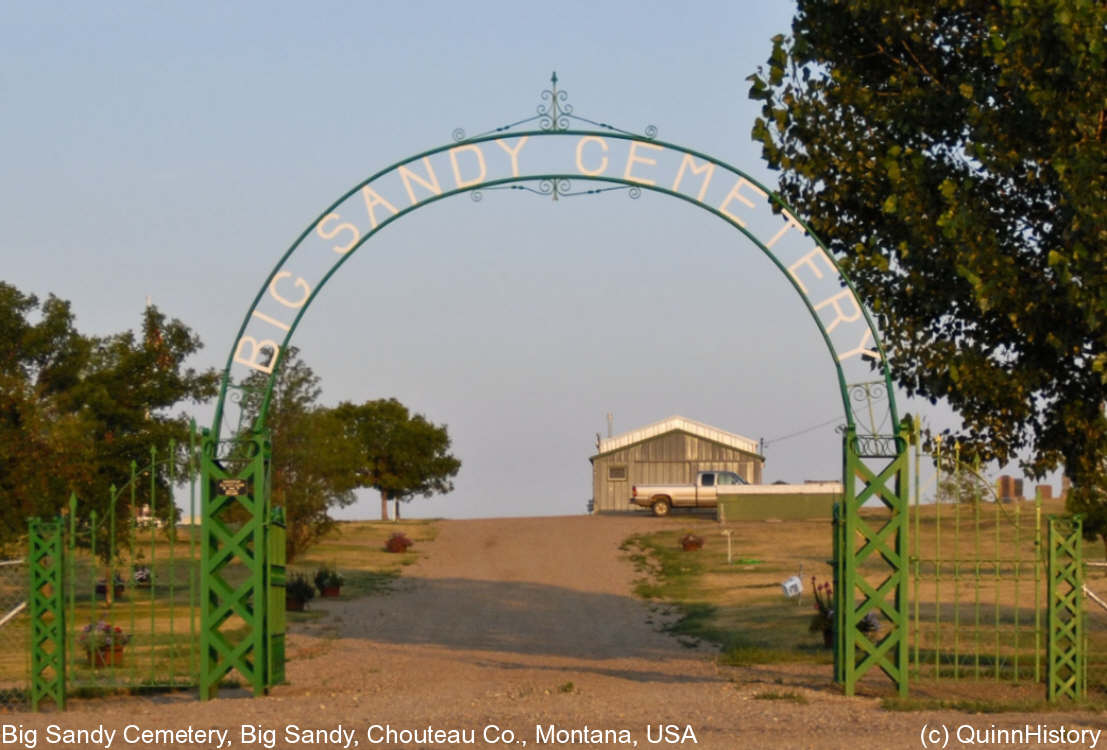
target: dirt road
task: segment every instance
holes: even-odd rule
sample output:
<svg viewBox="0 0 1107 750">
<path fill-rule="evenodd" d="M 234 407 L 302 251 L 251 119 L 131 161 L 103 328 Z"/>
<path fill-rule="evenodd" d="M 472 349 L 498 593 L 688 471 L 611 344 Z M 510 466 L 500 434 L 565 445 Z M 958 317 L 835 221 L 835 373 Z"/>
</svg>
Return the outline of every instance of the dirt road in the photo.
<svg viewBox="0 0 1107 750">
<path fill-rule="evenodd" d="M 833 689 L 826 666 L 803 670 L 771 666 L 742 669 L 718 668 L 711 647 L 690 648 L 659 630 L 664 616 L 631 595 L 634 568 L 617 547 L 630 533 L 688 521 L 645 518 L 569 517 L 560 518 L 447 521 L 391 595 L 313 604 L 328 614 L 313 623 L 293 626 L 289 641 L 288 683 L 262 699 L 229 696 L 203 704 L 190 697 L 100 700 L 75 704 L 67 714 L 1 716 L 0 722 L 38 730 L 39 747 L 51 747 L 46 725 L 119 731 L 110 747 L 285 747 L 430 747 L 673 746 L 708 748 L 919 748 L 927 730 L 950 729 L 949 747 L 962 747 L 968 731 L 978 730 L 976 747 L 1056 747 L 1054 742 L 982 743 L 979 739 L 1004 739 L 993 731 L 1042 725 L 1097 731 L 1107 728 L 1105 718 L 1092 714 L 972 716 L 953 712 L 894 713 L 881 710 L 875 698 L 843 698 Z M 129 724 L 148 730 L 193 730 L 193 737 L 170 743 L 128 742 L 122 731 Z M 106 747 L 102 737 L 72 737 L 71 747 Z M 202 741 L 193 741 L 201 728 L 228 732 Z M 1065 747 L 1091 747 L 1089 734 Z"/>
</svg>

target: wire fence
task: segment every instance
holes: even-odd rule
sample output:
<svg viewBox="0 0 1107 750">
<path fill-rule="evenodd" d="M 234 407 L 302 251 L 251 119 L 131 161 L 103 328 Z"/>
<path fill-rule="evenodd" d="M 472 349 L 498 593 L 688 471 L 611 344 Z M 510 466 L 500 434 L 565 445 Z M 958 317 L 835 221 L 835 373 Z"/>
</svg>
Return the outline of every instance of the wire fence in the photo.
<svg viewBox="0 0 1107 750">
<path fill-rule="evenodd" d="M 1086 676 L 1087 693 L 1090 699 L 1102 699 L 1107 696 L 1107 562 L 1086 562 L 1084 593 L 1085 634 Z M 1086 551 L 1096 543 L 1090 543 L 1085 546 Z"/>
<path fill-rule="evenodd" d="M 26 709 L 28 703 L 29 651 L 29 619 L 27 607 L 28 597 L 28 570 L 24 560 L 0 561 L 0 713 Z"/>
</svg>

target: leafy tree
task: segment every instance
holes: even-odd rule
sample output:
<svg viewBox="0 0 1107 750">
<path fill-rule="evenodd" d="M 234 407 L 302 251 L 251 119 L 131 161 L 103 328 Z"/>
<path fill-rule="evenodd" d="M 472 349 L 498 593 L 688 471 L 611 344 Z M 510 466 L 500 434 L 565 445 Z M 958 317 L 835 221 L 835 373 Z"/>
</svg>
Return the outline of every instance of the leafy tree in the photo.
<svg viewBox="0 0 1107 750">
<path fill-rule="evenodd" d="M 92 339 L 86 368 L 80 379 L 58 396 L 67 411 L 81 414 L 84 430 L 94 445 L 92 474 L 78 494 L 84 503 L 90 500 L 102 511 L 112 485 L 120 488 L 130 480 L 130 465 L 133 460 L 140 465 L 148 462 L 152 445 L 163 452 L 172 441 L 177 444 L 181 461 L 189 439 L 190 416 L 184 412 L 172 413 L 181 402 L 202 403 L 215 395 L 218 375 L 212 368 L 201 373 L 185 365 L 186 360 L 203 348 L 199 338 L 180 320 L 170 320 L 153 305 L 144 310 L 141 337 L 132 331 Z M 157 476 L 157 485 L 163 492 L 168 490 L 168 470 Z M 158 505 L 163 514 L 176 511 L 167 502 Z"/>
<path fill-rule="evenodd" d="M 286 555 L 289 563 L 334 527 L 334 519 L 328 514 L 331 508 L 347 506 L 355 501 L 356 473 L 362 456 L 358 446 L 346 438 L 344 427 L 333 410 L 321 407 L 316 403 L 321 393 L 318 377 L 300 357 L 298 348 L 289 346 L 275 382 L 267 417 L 272 446 L 271 497 L 273 505 L 284 507 L 286 522 Z M 257 414 L 268 375 L 258 372 L 250 376 L 245 383 L 244 410 L 252 416 Z"/>
<path fill-rule="evenodd" d="M 780 170 L 780 193 L 828 244 L 878 319 L 896 378 L 910 394 L 947 401 L 964 419 L 959 438 L 988 458 L 1005 462 L 1023 454 L 1023 468 L 1035 478 L 1062 463 L 1074 484 L 1073 502 L 1099 507 L 1104 502 L 1107 429 L 1107 201 L 1107 3 L 1084 0 L 907 0 L 893 4 L 871 0 L 799 0 L 790 38 L 776 36 L 767 67 L 751 77 L 751 97 L 763 103 L 752 133 L 770 167 Z"/>
<path fill-rule="evenodd" d="M 82 519 L 95 509 L 102 518 L 107 512 L 111 485 L 121 487 L 129 480 L 131 461 L 146 462 L 152 445 L 164 448 L 171 438 L 183 446 L 188 442 L 188 416 L 169 412 L 182 401 L 203 401 L 215 394 L 216 372 L 199 373 L 183 364 L 202 344 L 180 320 L 169 320 L 153 306 L 145 308 L 141 337 L 130 331 L 106 337 L 84 337 L 76 329 L 69 304 L 52 296 L 40 306 L 37 298 L 0 281 L 0 537 L 11 538 L 23 534 L 28 515 L 55 516 L 66 505 L 70 491 L 78 494 Z M 168 472 L 162 472 L 155 480 L 162 491 L 168 491 Z M 116 513 L 117 522 L 123 524 L 128 514 Z M 161 509 L 166 515 L 174 510 L 165 502 Z"/>
<path fill-rule="evenodd" d="M 411 414 L 407 407 L 394 398 L 369 401 L 360 405 L 343 402 L 335 410 L 346 427 L 346 432 L 361 448 L 361 463 L 357 475 L 358 487 L 377 489 L 381 497 L 381 520 L 388 520 L 388 499 L 395 501 L 395 517 L 399 519 L 399 500 L 409 500 L 416 495 L 429 497 L 436 493 L 446 493 L 453 490 L 452 478 L 460 471 L 461 462 L 448 452 L 451 445 L 446 426 L 433 424 L 420 414 Z"/>
<path fill-rule="evenodd" d="M 1102 491 L 1098 493 L 1070 493 L 1066 503 L 1069 511 L 1073 513 L 1078 513 L 1082 515 L 1082 528 L 1085 539 L 1093 542 L 1098 536 L 1102 541 L 1105 553 L 1107 553 L 1107 504 L 1104 500 L 1104 495 Z"/>
<path fill-rule="evenodd" d="M 54 516 L 72 488 L 89 474 L 88 461 L 92 443 L 82 435 L 79 417 L 62 410 L 57 395 L 74 382 L 88 357 L 88 341 L 76 332 L 68 303 L 51 296 L 41 305 L 41 320 L 34 324 L 27 318 L 40 308 L 37 297 L 23 294 L 13 286 L 0 281 L 0 543 L 17 538 L 25 533 L 29 516 Z"/>
<path fill-rule="evenodd" d="M 988 502 L 996 500 L 994 493 L 991 488 L 991 483 L 979 474 L 970 466 L 962 464 L 959 468 L 951 465 L 942 465 L 943 474 L 937 484 L 935 496 L 936 502 L 943 503 L 955 503 L 970 504 L 978 502 Z"/>
</svg>

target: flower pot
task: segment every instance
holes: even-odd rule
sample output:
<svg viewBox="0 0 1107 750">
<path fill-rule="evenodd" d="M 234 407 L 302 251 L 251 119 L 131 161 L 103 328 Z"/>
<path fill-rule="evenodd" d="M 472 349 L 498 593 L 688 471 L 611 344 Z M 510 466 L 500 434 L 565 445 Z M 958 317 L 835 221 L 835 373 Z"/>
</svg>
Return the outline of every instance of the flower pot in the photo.
<svg viewBox="0 0 1107 750">
<path fill-rule="evenodd" d="M 833 648 L 834 644 L 834 634 L 833 629 L 827 628 L 822 631 L 824 644 L 824 648 Z"/>
<path fill-rule="evenodd" d="M 304 611 L 305 607 L 305 601 L 299 598 L 286 595 L 286 611 L 292 611 L 297 612 Z"/>
<path fill-rule="evenodd" d="M 114 646 L 107 646 L 86 652 L 88 653 L 89 666 L 96 668 L 115 667 L 123 665 L 123 661 L 124 645 L 116 645 Z"/>
<path fill-rule="evenodd" d="M 694 535 L 687 535 L 681 539 L 680 543 L 683 551 L 697 551 L 703 548 L 704 541 L 702 538 Z"/>
<path fill-rule="evenodd" d="M 323 588 L 321 593 L 322 597 L 327 598 L 336 598 L 340 596 L 340 586 L 328 586 Z"/>
<path fill-rule="evenodd" d="M 102 582 L 97 582 L 95 586 L 95 593 L 99 596 L 106 597 L 108 587 L 106 583 Z M 116 583 L 113 588 L 113 599 L 119 599 L 124 593 L 125 587 L 123 583 Z"/>
</svg>

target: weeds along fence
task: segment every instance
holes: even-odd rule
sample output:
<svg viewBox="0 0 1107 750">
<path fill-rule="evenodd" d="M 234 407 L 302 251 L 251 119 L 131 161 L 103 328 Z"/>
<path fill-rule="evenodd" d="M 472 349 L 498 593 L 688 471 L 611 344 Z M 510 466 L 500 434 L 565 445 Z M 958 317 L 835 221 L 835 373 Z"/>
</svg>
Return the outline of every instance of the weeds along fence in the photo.
<svg viewBox="0 0 1107 750">
<path fill-rule="evenodd" d="M 131 464 L 130 479 L 121 487 L 112 487 L 107 502 L 98 506 L 72 497 L 61 522 L 60 589 L 57 601 L 64 618 L 62 686 L 53 689 L 36 685 L 35 695 L 53 697 L 114 691 L 188 687 L 194 685 L 199 671 L 200 597 L 200 528 L 194 450 L 183 460 L 172 443 L 164 457 L 152 449 L 148 464 Z M 178 468 L 181 463 L 188 497 L 179 498 Z M 36 667 L 32 665 L 33 680 L 39 680 Z"/>
<path fill-rule="evenodd" d="M 1083 618 L 1081 603 L 1064 594 L 1080 587 L 1071 564 L 1081 565 L 1082 540 L 1063 524 L 1064 503 L 1060 500 L 999 498 L 990 482 L 981 477 L 979 466 L 960 461 L 957 446 L 938 443 L 933 453 L 924 454 L 916 444 L 913 497 L 908 520 L 910 596 L 909 613 L 909 661 L 913 679 L 990 681 L 1017 684 L 1048 683 L 1051 697 L 1055 688 L 1083 695 L 1083 676 L 1073 673 L 1086 668 L 1083 656 L 1097 649 L 1086 640 L 1087 630 L 1072 624 L 1077 641 L 1065 636 L 1072 618 Z M 1050 587 L 1051 569 L 1059 571 Z"/>
<path fill-rule="evenodd" d="M 28 604 L 28 570 L 25 560 L 0 560 L 0 713 L 26 708 L 28 701 L 28 682 L 30 667 L 28 644 L 30 640 Z"/>
</svg>

